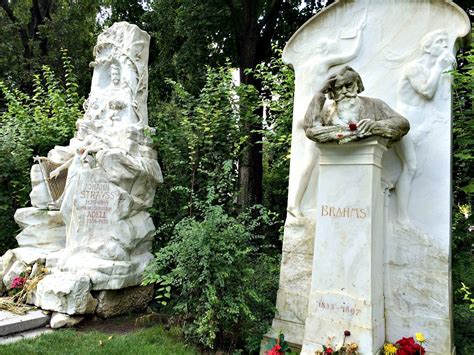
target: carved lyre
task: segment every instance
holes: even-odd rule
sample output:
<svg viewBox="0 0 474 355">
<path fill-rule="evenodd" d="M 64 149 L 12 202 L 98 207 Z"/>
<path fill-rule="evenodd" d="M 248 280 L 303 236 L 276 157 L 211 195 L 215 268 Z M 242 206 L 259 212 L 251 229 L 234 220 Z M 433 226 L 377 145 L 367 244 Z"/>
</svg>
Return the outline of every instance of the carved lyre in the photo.
<svg viewBox="0 0 474 355">
<path fill-rule="evenodd" d="M 50 173 L 57 168 L 63 164 L 59 163 L 56 163 L 45 157 L 36 156 L 34 160 L 38 162 L 42 174 L 49 194 L 51 199 L 50 207 L 54 207 L 59 208 L 61 198 L 63 194 L 65 187 L 67 179 L 68 169 L 61 170 L 58 176 L 54 178 L 50 178 Z"/>
</svg>

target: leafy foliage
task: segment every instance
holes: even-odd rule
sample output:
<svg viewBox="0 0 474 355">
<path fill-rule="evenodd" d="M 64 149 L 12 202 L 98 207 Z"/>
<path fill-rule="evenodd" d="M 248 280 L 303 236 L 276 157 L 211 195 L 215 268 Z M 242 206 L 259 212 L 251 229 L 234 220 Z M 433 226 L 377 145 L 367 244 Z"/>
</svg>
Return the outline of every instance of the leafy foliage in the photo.
<svg viewBox="0 0 474 355">
<path fill-rule="evenodd" d="M 282 220 L 285 216 L 292 115 L 293 87 L 293 71 L 283 64 L 281 59 L 274 59 L 258 66 L 255 74 L 262 82 L 263 88 L 260 94 L 253 85 L 235 84 L 235 70 L 229 67 L 207 68 L 206 83 L 199 95 L 193 95 L 178 83 L 168 80 L 172 93 L 170 102 L 163 102 L 156 95 L 152 96 L 150 105 L 157 108 L 150 110 L 150 124 L 156 127 L 158 133 L 155 138 L 159 153 L 159 160 L 165 176 L 165 182 L 158 191 L 159 200 L 156 205 L 157 225 L 162 225 L 173 220 L 178 221 L 185 215 L 194 215 L 193 200 L 205 201 L 210 188 L 215 190 L 216 202 L 230 212 L 235 211 L 235 201 L 238 189 L 238 175 L 237 166 L 242 149 L 242 144 L 248 135 L 240 128 L 243 121 L 250 122 L 261 119 L 254 112 L 263 106 L 266 116 L 264 129 L 259 132 L 263 138 L 263 152 L 265 159 L 265 205 L 273 210 L 278 211 Z M 275 50 L 276 58 L 280 58 L 280 52 Z"/>
<path fill-rule="evenodd" d="M 473 333 L 474 311 L 472 307 L 472 301 L 467 292 L 474 289 L 474 264 L 473 241 L 472 237 L 474 222 L 472 211 L 474 187 L 474 104 L 474 50 L 472 49 L 461 54 L 459 59 L 460 65 L 458 70 L 454 72 L 454 105 L 453 138 L 454 144 L 453 167 L 453 192 L 454 196 L 453 219 L 453 262 L 454 316 L 454 326 L 456 350 L 461 354 L 472 354 L 474 350 Z"/>
<path fill-rule="evenodd" d="M 233 349 L 242 345 L 242 340 L 246 338 L 247 351 L 257 350 L 262 336 L 273 316 L 274 298 L 278 284 L 278 273 L 279 257 L 271 255 L 265 242 L 265 237 L 257 232 L 262 223 L 272 223 L 272 215 L 261 208 L 244 213 L 235 218 L 228 215 L 221 206 L 209 205 L 203 207 L 203 216 L 201 220 L 192 217 L 184 219 L 177 224 L 170 243 L 156 253 L 156 257 L 145 274 L 144 284 L 156 283 L 163 285 L 164 279 L 169 287 L 164 289 L 171 297 L 164 309 L 177 317 L 184 326 L 187 337 L 207 348 L 219 348 L 225 345 Z M 161 302 L 163 294 L 159 294 L 158 298 Z"/>
<path fill-rule="evenodd" d="M 264 84 L 264 90 L 260 93 L 251 85 L 235 85 L 235 71 L 229 66 L 207 69 L 205 85 L 198 95 L 193 95 L 178 83 L 170 80 L 166 83 L 171 87 L 171 100 L 163 103 L 158 96 L 153 95 L 150 102 L 158 109 L 150 110 L 150 123 L 158 129 L 155 139 L 165 180 L 157 192 L 157 199 L 153 210 L 158 227 L 157 236 L 157 258 L 146 274 L 145 282 L 156 284 L 156 299 L 163 310 L 176 316 L 185 325 L 188 338 L 209 348 L 219 348 L 225 346 L 244 348 L 248 351 L 256 351 L 272 317 L 275 293 L 278 283 L 278 257 L 274 256 L 279 248 L 278 231 L 285 211 L 287 178 L 292 113 L 293 73 L 279 58 L 257 67 L 257 74 Z M 260 120 L 254 112 L 263 105 L 266 111 L 266 128 L 260 132 L 264 138 L 264 151 L 267 169 L 274 177 L 269 182 L 266 204 L 274 210 L 277 205 L 282 210 L 280 216 L 262 211 L 260 207 L 234 217 L 238 212 L 235 206 L 238 187 L 237 163 L 247 134 L 240 129 L 242 121 Z M 276 190 L 277 183 L 282 186 Z"/>
<path fill-rule="evenodd" d="M 258 94 L 253 87 L 244 85 L 236 86 L 232 79 L 233 69 L 227 66 L 215 69 L 207 68 L 206 84 L 198 95 L 193 95 L 184 89 L 182 85 L 172 81 L 167 81 L 172 88 L 172 100 L 166 104 L 155 97 L 157 109 L 150 111 L 150 123 L 156 126 L 158 134 L 154 137 L 158 147 L 159 159 L 166 181 L 158 190 L 156 212 L 158 225 L 167 225 L 171 227 L 186 215 L 192 216 L 200 212 L 194 210 L 194 205 L 207 200 L 210 189 L 214 191 L 215 203 L 219 204 L 229 211 L 234 210 L 234 202 L 237 191 L 237 163 L 243 135 L 239 128 L 239 121 L 253 119 L 253 108 L 258 105 Z M 165 228 L 163 233 L 169 233 L 171 229 Z"/>
<path fill-rule="evenodd" d="M 82 100 L 77 91 L 78 86 L 71 62 L 64 51 L 63 59 L 65 75 L 64 84 L 57 78 L 51 68 L 44 66 L 41 73 L 33 76 L 33 94 L 29 95 L 16 88 L 12 88 L 0 81 L 0 93 L 6 104 L 5 111 L 0 113 L 0 212 L 0 222 L 3 227 L 0 231 L 0 249 L 4 251 L 15 244 L 13 237 L 16 233 L 17 228 L 14 223 L 13 216 L 16 209 L 27 205 L 29 192 L 31 188 L 29 174 L 33 155 L 45 155 L 55 145 L 65 144 L 73 134 L 76 120 L 80 117 Z"/>
<path fill-rule="evenodd" d="M 291 135 L 293 112 L 294 78 L 294 71 L 282 62 L 281 49 L 274 47 L 274 57 L 267 63 L 262 63 L 257 66 L 255 75 L 262 83 L 261 99 L 263 103 L 265 114 L 264 126 L 262 131 L 264 168 L 263 185 L 264 196 L 263 204 L 278 212 L 282 221 L 286 215 L 286 209 L 289 167 L 290 159 Z"/>
</svg>

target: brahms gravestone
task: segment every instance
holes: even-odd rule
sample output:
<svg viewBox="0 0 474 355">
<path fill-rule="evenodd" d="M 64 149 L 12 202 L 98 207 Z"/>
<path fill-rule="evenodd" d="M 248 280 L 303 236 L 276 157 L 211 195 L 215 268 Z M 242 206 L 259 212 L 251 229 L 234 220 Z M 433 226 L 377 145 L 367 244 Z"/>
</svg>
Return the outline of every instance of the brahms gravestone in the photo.
<svg viewBox="0 0 474 355">
<path fill-rule="evenodd" d="M 384 325 L 383 270 L 383 205 L 381 182 L 382 156 L 388 145 L 400 140 L 409 130 L 409 122 L 380 100 L 357 95 L 364 90 L 362 79 L 352 68 L 346 66 L 326 80 L 321 90 L 315 94 L 308 107 L 305 117 L 305 133 L 308 138 L 316 142 L 320 151 L 317 209 L 320 213 L 316 227 L 315 248 L 323 257 L 316 256 L 313 260 L 313 270 L 319 270 L 312 274 L 312 278 L 302 351 L 308 354 L 320 351 L 327 338 L 328 333 L 337 334 L 340 329 L 350 329 L 353 337 L 358 339 L 360 353 L 375 353 L 382 347 L 385 337 Z"/>
<path fill-rule="evenodd" d="M 383 217 L 383 228 L 378 237 L 383 243 L 383 266 L 373 276 L 380 282 L 375 291 L 383 290 L 385 339 L 390 342 L 422 330 L 433 345 L 428 350 L 432 353 L 449 354 L 453 348 L 451 324 L 450 241 L 451 78 L 447 72 L 453 67 L 455 50 L 460 46 L 459 40 L 470 33 L 470 23 L 466 14 L 451 1 L 433 0 L 418 1 L 400 0 L 395 1 L 373 0 L 348 1 L 340 0 L 313 17 L 290 39 L 283 53 L 283 60 L 295 69 L 295 91 L 287 220 L 284 233 L 282 263 L 276 313 L 269 336 L 273 336 L 281 330 L 289 342 L 298 347 L 318 340 L 310 337 L 308 326 L 317 326 L 318 318 L 311 315 L 342 304 L 310 296 L 313 282 L 319 277 L 322 257 L 328 263 L 336 262 L 326 257 L 327 250 L 321 250 L 321 227 L 329 222 L 344 221 L 353 228 L 352 243 L 357 244 L 355 229 L 362 219 L 344 217 L 345 208 L 368 208 L 363 205 L 350 206 L 342 199 L 357 180 L 356 176 L 338 187 L 340 202 L 321 201 L 318 181 L 325 167 L 318 165 L 324 154 L 305 134 L 304 117 L 315 92 L 321 88 L 324 80 L 348 64 L 362 76 L 365 88 L 364 95 L 381 99 L 409 121 L 411 130 L 403 139 L 383 154 L 380 185 L 385 197 L 378 213 Z M 357 301 L 360 290 L 352 289 L 354 300 L 343 307 L 362 310 L 353 320 L 357 324 L 364 310 Z M 321 338 L 333 337 L 336 344 L 342 342 L 342 323 L 340 329 L 326 329 Z M 351 266 L 341 253 L 338 257 L 346 269 Z M 369 307 L 380 308 L 376 296 Z M 337 319 L 342 315 L 338 310 L 330 314 Z M 372 219 L 375 211 L 371 208 L 366 214 Z M 350 341 L 362 342 L 366 340 L 354 338 Z M 363 276 L 353 274 L 355 280 Z"/>
</svg>

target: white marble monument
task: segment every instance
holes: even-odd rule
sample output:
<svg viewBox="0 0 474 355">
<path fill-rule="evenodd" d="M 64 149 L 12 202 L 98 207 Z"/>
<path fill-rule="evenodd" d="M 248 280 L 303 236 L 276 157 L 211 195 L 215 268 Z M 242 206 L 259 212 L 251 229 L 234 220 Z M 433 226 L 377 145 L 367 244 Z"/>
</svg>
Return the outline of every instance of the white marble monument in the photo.
<svg viewBox="0 0 474 355">
<path fill-rule="evenodd" d="M 310 354 L 321 350 L 321 345 L 326 343 L 328 332 L 340 336 L 335 338 L 341 341 L 345 330 L 350 329 L 352 336 L 358 339 L 358 348 L 361 353 L 374 354 L 382 347 L 385 337 L 383 282 L 383 252 L 383 197 L 381 183 L 382 157 L 388 146 L 400 140 L 409 131 L 409 122 L 381 100 L 357 95 L 365 89 L 362 80 L 356 71 L 347 66 L 329 77 L 320 90 L 316 92 L 308 107 L 304 121 L 305 135 L 316 143 L 320 153 L 317 208 L 318 214 L 315 235 L 315 249 L 322 257 L 313 258 L 313 271 L 311 283 L 302 352 Z"/>
<path fill-rule="evenodd" d="M 303 353 L 311 353 L 310 344 L 319 344 L 330 336 L 340 343 L 345 329 L 365 325 L 362 314 L 369 309 L 384 317 L 380 325 L 384 329 L 384 340 L 392 342 L 420 331 L 429 339 L 428 353 L 450 354 L 453 348 L 451 319 L 450 250 L 451 178 L 451 76 L 446 72 L 453 68 L 455 53 L 462 39 L 470 33 L 470 23 L 466 14 L 451 1 L 437 0 L 368 0 L 348 1 L 340 0 L 316 15 L 298 30 L 285 47 L 282 59 L 295 69 L 295 92 L 287 221 L 285 227 L 280 285 L 277 297 L 277 310 L 269 336 L 273 336 L 281 330 L 288 341 L 296 347 L 306 346 Z M 377 228 L 377 235 L 359 232 L 365 228 L 358 220 L 344 219 L 344 208 L 368 208 L 352 201 L 346 190 L 351 188 L 351 176 L 345 181 L 349 172 L 329 183 L 337 191 L 337 205 L 322 204 L 329 193 L 319 182 L 331 167 L 322 164 L 324 155 L 332 154 L 329 148 L 321 152 L 313 142 L 305 136 L 305 115 L 312 99 L 326 78 L 338 71 L 347 64 L 361 75 L 365 88 L 364 95 L 382 100 L 410 122 L 410 132 L 383 155 L 379 181 L 373 180 L 373 188 L 378 185 L 383 193 L 383 203 L 367 215 Z M 345 228 L 353 233 L 348 247 L 360 244 L 372 236 L 382 243 L 382 266 L 367 274 L 363 257 L 355 255 L 343 247 L 325 241 L 325 233 Z M 359 286 L 340 285 L 347 300 L 325 295 L 332 290 L 318 288 L 328 270 L 341 275 L 339 268 L 351 269 L 352 278 Z M 327 325 L 321 320 L 328 316 L 340 321 L 340 328 Z M 349 315 L 335 309 L 343 303 L 359 315 Z M 355 330 L 352 340 L 367 345 L 366 337 Z M 371 338 L 374 347 L 361 353 L 368 354 L 381 344 L 380 336 Z M 380 293 L 360 303 L 361 291 Z M 349 142 L 345 149 L 367 143 Z M 352 175 L 352 182 L 357 183 L 360 176 Z M 340 207 L 343 217 L 336 217 Z M 374 142 L 376 148 L 381 142 Z"/>
<path fill-rule="evenodd" d="M 121 22 L 116 23 L 99 35 L 94 51 L 95 60 L 90 64 L 94 69 L 90 94 L 84 105 L 85 111 L 84 117 L 77 120 L 77 131 L 67 147 L 57 146 L 48 153 L 47 157 L 38 157 L 31 171 L 32 182 L 31 207 L 18 210 L 14 218 L 24 230 L 16 237 L 20 247 L 10 251 L 2 257 L 0 263 L 4 287 L 9 287 L 12 278 L 36 263 L 45 264 L 50 273 L 39 284 L 29 301 L 42 308 L 68 314 L 94 313 L 97 302 L 90 292 L 122 289 L 140 284 L 142 272 L 151 259 L 152 235 L 155 229 L 147 209 L 152 206 L 157 184 L 163 180 L 150 137 L 151 128 L 147 124 L 148 51 L 150 36 L 135 25 Z"/>
</svg>

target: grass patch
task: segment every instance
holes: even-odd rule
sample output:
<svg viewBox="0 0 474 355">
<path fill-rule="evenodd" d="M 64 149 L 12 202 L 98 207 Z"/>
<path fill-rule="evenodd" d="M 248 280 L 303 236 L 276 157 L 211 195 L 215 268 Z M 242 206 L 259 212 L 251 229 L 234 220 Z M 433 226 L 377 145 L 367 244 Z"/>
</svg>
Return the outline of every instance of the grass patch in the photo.
<svg viewBox="0 0 474 355">
<path fill-rule="evenodd" d="M 80 332 L 73 330 L 59 330 L 52 333 L 46 334 L 34 339 L 20 341 L 12 344 L 0 345 L 0 354 L 19 354 L 23 355 L 36 354 L 66 354 L 70 355 L 77 354 L 134 354 L 132 355 L 143 354 L 184 355 L 199 354 L 196 350 L 189 346 L 184 344 L 178 337 L 171 332 L 165 330 L 160 326 L 154 326 L 123 335 L 113 335 L 95 331 L 87 332 Z"/>
</svg>

